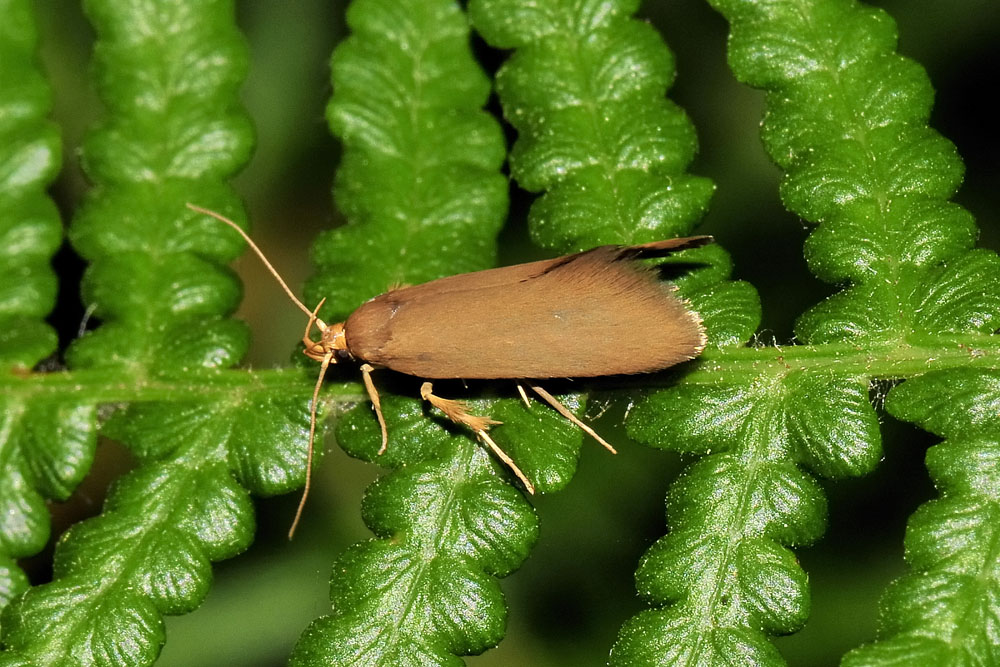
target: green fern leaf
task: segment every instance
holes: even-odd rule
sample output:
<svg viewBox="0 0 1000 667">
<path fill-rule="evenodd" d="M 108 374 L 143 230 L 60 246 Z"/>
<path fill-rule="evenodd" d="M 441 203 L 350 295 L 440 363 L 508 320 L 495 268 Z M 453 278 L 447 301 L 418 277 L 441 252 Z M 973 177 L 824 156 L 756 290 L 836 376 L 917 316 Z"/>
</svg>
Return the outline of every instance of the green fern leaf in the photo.
<svg viewBox="0 0 1000 667">
<path fill-rule="evenodd" d="M 302 411 L 302 400 L 262 400 L 230 394 L 224 403 L 142 403 L 112 417 L 102 431 L 110 437 L 129 443 L 144 462 L 137 471 L 119 480 L 110 493 L 100 517 L 75 525 L 61 540 L 56 555 L 54 583 L 30 590 L 7 615 L 11 626 L 4 640 L 36 664 L 61 664 L 68 656 L 79 662 L 151 664 L 164 640 L 161 615 L 187 613 L 199 605 L 211 583 L 211 561 L 227 558 L 248 548 L 253 536 L 253 508 L 248 491 L 264 495 L 285 492 L 301 484 L 301 460 L 308 433 L 308 414 Z M 271 443 L 290 441 L 294 445 L 275 452 Z"/>
<path fill-rule="evenodd" d="M 336 612 L 313 623 L 298 642 L 291 664 L 302 665 L 359 661 L 374 664 L 426 665 L 462 664 L 454 655 L 477 653 L 499 642 L 503 635 L 506 615 L 503 596 L 494 577 L 507 575 L 521 564 L 538 535 L 534 511 L 517 490 L 497 477 L 497 464 L 484 449 L 471 446 L 466 435 L 452 432 L 423 413 L 417 401 L 391 398 L 391 403 L 406 403 L 410 410 L 393 426 L 386 456 L 403 464 L 368 488 L 363 507 L 364 520 L 380 539 L 355 545 L 334 564 L 331 594 Z M 354 428 L 349 418 L 338 423 L 338 435 Z M 424 460 L 414 458 L 414 450 L 434 450 Z M 392 405 L 395 414 L 402 415 L 403 408 Z"/>
<path fill-rule="evenodd" d="M 49 87 L 38 72 L 35 61 L 37 33 L 30 3 L 10 0 L 0 3 L 4 26 L 0 31 L 0 61 L 4 72 L 0 80 L 0 373 L 24 376 L 31 367 L 56 349 L 56 333 L 42 321 L 55 304 L 56 280 L 48 261 L 61 243 L 61 223 L 54 205 L 44 192 L 60 166 L 60 141 L 54 126 L 44 119 L 51 104 Z M 0 573 L 0 609 L 27 588 L 27 580 L 13 560 L 38 553 L 48 541 L 50 528 L 45 498 L 66 499 L 89 469 L 95 446 L 95 409 L 91 404 L 40 400 L 22 387 L 0 395 Z"/>
<path fill-rule="evenodd" d="M 301 483 L 308 426 L 308 382 L 293 391 L 274 390 L 244 374 L 225 374 L 219 369 L 239 361 L 248 345 L 246 327 L 224 317 L 236 307 L 241 291 L 230 270 L 220 265 L 237 255 L 242 242 L 232 231 L 183 207 L 189 199 L 233 213 L 239 208 L 223 181 L 249 157 L 250 132 L 246 116 L 237 108 L 236 93 L 246 67 L 245 49 L 233 25 L 233 3 L 140 2 L 127 5 L 96 0 L 86 5 L 100 38 L 96 48 L 98 84 L 110 116 L 84 143 L 85 167 L 95 184 L 70 234 L 75 246 L 90 262 L 82 291 L 104 325 L 73 344 L 67 356 L 74 369 L 87 369 L 95 386 L 111 375 L 140 389 L 126 398 L 139 401 L 114 415 L 103 427 L 104 433 L 131 446 L 141 465 L 115 484 L 99 517 L 76 525 L 59 540 L 52 583 L 33 588 L 9 607 L 4 618 L 4 664 L 151 664 L 164 641 L 162 615 L 188 612 L 202 601 L 211 579 L 211 563 L 246 549 L 254 532 L 250 492 L 267 495 L 287 491 Z M 31 410 L 16 423 L 14 451 L 25 457 L 3 477 L 6 490 L 33 482 L 45 494 L 64 498 L 92 458 L 94 410 L 99 397 L 90 395 L 84 406 L 58 400 L 31 400 Z M 6 513 L 4 547 L 32 538 L 40 548 L 46 533 L 37 517 L 46 515 L 41 497 L 19 489 L 25 499 L 19 512 Z"/>
<path fill-rule="evenodd" d="M 349 223 L 321 237 L 313 250 L 318 272 L 306 291 L 312 299 L 327 298 L 326 314 L 341 317 L 394 284 L 421 282 L 449 274 L 486 268 L 495 262 L 495 238 L 506 212 L 506 181 L 498 170 L 504 156 L 501 129 L 481 109 L 490 88 L 469 52 L 467 22 L 456 5 L 448 1 L 391 3 L 378 0 L 358 0 L 347 11 L 353 35 L 335 50 L 332 71 L 335 93 L 329 107 L 330 126 L 346 145 L 336 184 L 336 200 Z M 331 593 L 335 614 L 314 621 L 295 647 L 292 664 L 362 661 L 400 665 L 461 664 L 456 655 L 477 653 L 499 642 L 505 626 L 505 607 L 495 577 L 508 574 L 523 560 L 537 533 L 534 514 L 517 490 L 501 481 L 505 475 L 480 444 L 414 399 L 382 392 L 382 405 L 390 435 L 385 453 L 379 456 L 380 432 L 369 405 L 361 405 L 338 420 L 337 441 L 351 454 L 395 468 L 369 490 L 364 507 L 364 520 L 380 539 L 353 546 L 335 565 Z M 476 401 L 473 410 L 509 422 L 494 431 L 498 442 L 524 461 L 541 484 L 556 486 L 571 476 L 580 437 L 564 424 L 544 427 L 560 418 L 545 412 L 540 430 L 535 412 L 513 411 L 520 401 Z M 536 450 L 553 431 L 572 449 L 568 457 L 550 454 L 536 463 L 523 452 Z M 507 444 L 506 433 L 519 442 Z"/>
<path fill-rule="evenodd" d="M 335 188 L 336 201 L 349 224 L 326 234 L 316 244 L 313 255 L 318 275 L 307 285 L 307 297 L 312 303 L 327 298 L 326 319 L 342 319 L 361 303 L 397 284 L 415 284 L 453 273 L 483 269 L 495 263 L 495 239 L 507 210 L 506 179 L 497 171 L 504 158 L 502 134 L 497 123 L 480 109 L 489 91 L 489 83 L 473 60 L 467 44 L 468 26 L 448 2 L 406 4 L 404 9 L 392 2 L 369 0 L 351 4 L 347 20 L 354 34 L 335 50 L 331 65 L 335 92 L 328 109 L 329 126 L 344 141 L 345 149 Z"/>
<path fill-rule="evenodd" d="M 709 180 L 683 173 L 697 146 L 693 129 L 683 112 L 662 96 L 674 77 L 673 59 L 659 35 L 649 25 L 630 19 L 637 2 L 555 2 L 539 8 L 517 0 L 481 0 L 470 3 L 470 16 L 477 30 L 495 47 L 518 49 L 497 73 L 497 88 L 507 120 L 520 132 L 510 157 L 512 176 L 528 191 L 547 190 L 532 208 L 528 219 L 532 237 L 541 246 L 566 252 L 608 243 L 637 243 L 686 234 L 704 212 L 714 187 Z"/>
<path fill-rule="evenodd" d="M 892 389 L 885 405 L 894 416 L 914 423 L 946 439 L 927 452 L 927 466 L 941 495 L 920 507 L 909 522 L 905 543 L 910 572 L 893 583 L 883 597 L 879 640 L 848 653 L 843 665 L 942 664 L 966 662 L 973 656 L 985 665 L 1000 660 L 1000 650 L 994 620 L 1000 613 L 996 594 L 1000 581 L 997 572 L 998 557 L 995 549 L 1000 523 L 1000 374 L 995 372 L 957 369 L 929 373 Z"/>
<path fill-rule="evenodd" d="M 848 340 L 859 346 L 885 344 L 891 351 L 896 341 L 954 332 L 991 333 L 996 327 L 995 255 L 984 251 L 967 252 L 975 235 L 968 214 L 940 200 L 953 194 L 962 170 L 952 145 L 925 127 L 931 91 L 919 67 L 891 52 L 895 45 L 895 28 L 886 14 L 848 2 L 817 0 L 798 6 L 719 0 L 712 3 L 731 21 L 730 62 L 738 78 L 768 90 L 768 111 L 762 131 L 766 149 L 785 172 L 781 193 L 786 205 L 809 221 L 822 223 L 806 245 L 810 265 L 821 278 L 855 283 L 802 315 L 795 330 L 801 340 L 818 345 Z M 835 352 L 829 362 L 811 363 L 808 349 L 789 360 L 700 385 L 701 376 L 651 397 L 632 412 L 629 429 L 632 436 L 660 447 L 706 454 L 672 487 L 667 515 L 673 528 L 647 555 L 637 575 L 639 589 L 652 603 L 672 606 L 637 616 L 625 625 L 611 656 L 614 664 L 670 664 L 679 660 L 708 663 L 751 657 L 762 664 L 780 664 L 780 658 L 764 645 L 764 635 L 789 632 L 801 626 L 809 609 L 805 577 L 783 546 L 807 543 L 822 534 L 826 504 L 818 486 L 797 465 L 831 477 L 865 474 L 880 458 L 878 421 L 867 397 L 871 369 L 861 358 L 854 364 Z M 722 646 L 719 636 L 743 637 L 743 644 Z M 732 346 L 743 342 L 736 336 L 722 340 Z M 710 372 L 713 354 L 702 361 Z"/>
<path fill-rule="evenodd" d="M 694 133 L 683 113 L 661 98 L 673 75 L 672 58 L 658 35 L 647 26 L 630 19 L 635 3 L 557 3 L 540 8 L 529 3 L 484 1 L 469 4 L 474 24 L 494 46 L 518 48 L 498 73 L 497 87 L 506 116 L 520 133 L 511 155 L 512 174 L 527 190 L 548 190 L 532 207 L 528 222 L 534 238 L 540 245 L 566 249 L 611 242 L 638 242 L 687 233 L 704 210 L 713 187 L 707 180 L 682 173 L 695 151 Z M 745 343 L 759 324 L 760 310 L 756 292 L 746 283 L 728 283 L 731 261 L 721 248 L 705 248 L 681 254 L 668 262 L 677 264 L 679 288 L 705 322 L 711 346 Z M 633 413 L 630 425 L 642 420 Z"/>
<path fill-rule="evenodd" d="M 635 582 L 646 609 L 624 623 L 610 657 L 612 664 L 783 664 L 771 638 L 803 627 L 814 594 L 818 612 L 806 632 L 810 665 L 830 652 L 814 633 L 829 610 L 819 569 L 814 593 L 792 549 L 817 541 L 825 529 L 827 499 L 817 479 L 864 475 L 880 461 L 878 418 L 868 399 L 873 386 L 890 413 L 943 437 L 926 461 L 940 495 L 915 512 L 905 537 L 909 571 L 884 593 L 877 640 L 847 654 L 845 664 L 997 663 L 996 557 L 1000 287 L 996 254 L 973 247 L 979 234 L 971 214 L 949 201 L 963 175 L 954 147 L 927 127 L 934 91 L 920 66 L 896 54 L 896 28 L 886 13 L 846 0 L 764 3 L 754 0 L 711 0 L 731 23 L 729 62 L 737 78 L 765 90 L 764 146 L 781 169 L 784 205 L 813 224 L 804 250 L 810 270 L 837 290 L 798 319 L 795 345 L 764 345 L 758 295 L 749 283 L 730 281 L 734 262 L 717 243 L 666 258 L 661 271 L 705 322 L 709 342 L 700 359 L 663 373 L 627 379 L 544 383 L 580 414 L 592 392 L 626 383 L 637 392 L 623 424 L 634 439 L 694 458 L 667 493 L 668 532 L 641 559 Z M 290 370 L 232 370 L 249 346 L 247 327 L 229 318 L 242 292 L 228 263 L 243 247 L 234 231 L 183 207 L 190 200 L 245 223 L 240 203 L 224 181 L 247 162 L 251 131 L 236 96 L 249 64 L 228 0 L 197 4 L 169 0 L 86 3 L 97 33 L 92 72 L 107 114 L 79 150 L 93 187 L 80 207 L 73 174 L 56 186 L 61 206 L 76 207 L 69 239 L 89 264 L 82 291 L 98 325 L 64 350 L 69 370 L 53 372 L 57 337 L 45 321 L 57 288 L 48 263 L 60 240 L 57 210 L 43 193 L 59 165 L 59 141 L 45 117 L 51 96 L 34 63 L 36 35 L 29 2 L 0 0 L 0 433 L 0 598 L 4 665 L 151 663 L 165 639 L 164 614 L 184 614 L 199 605 L 212 579 L 212 563 L 247 548 L 254 532 L 252 496 L 282 493 L 302 484 L 315 364 Z M 308 301 L 328 297 L 324 319 L 337 319 L 389 287 L 492 266 L 506 205 L 503 132 L 482 107 L 491 88 L 473 58 L 462 3 L 359 0 L 347 12 L 352 36 L 335 52 L 328 122 L 345 146 L 333 196 L 348 222 L 317 240 Z M 453 665 L 500 642 L 508 620 L 498 580 L 520 567 L 540 534 L 539 520 L 507 467 L 462 428 L 418 398 L 420 379 L 376 371 L 389 428 L 388 450 L 359 382 L 325 383 L 319 416 L 337 415 L 336 440 L 350 454 L 388 469 L 365 495 L 361 516 L 375 536 L 352 546 L 332 564 L 330 614 L 312 623 L 293 652 L 294 665 L 358 662 Z M 685 113 L 662 98 L 674 77 L 673 58 L 649 23 L 631 20 L 639 0 L 472 0 L 468 16 L 496 54 L 472 43 L 484 63 L 503 56 L 493 88 L 514 131 L 509 170 L 519 186 L 539 194 L 528 216 L 531 237 L 553 252 L 687 234 L 706 207 L 713 185 L 685 171 L 697 147 Z M 607 594 L 616 576 L 594 578 L 596 550 L 642 549 L 638 527 L 650 521 L 635 488 L 623 498 L 613 467 L 675 457 L 627 449 L 614 459 L 587 442 L 606 467 L 581 471 L 599 482 L 539 502 L 543 516 L 561 502 L 574 506 L 573 559 L 557 555 L 559 574 L 511 581 L 533 598 L 513 626 L 544 637 L 531 657 L 499 653 L 499 660 L 586 662 L 634 607 Z M 543 493 L 563 489 L 576 474 L 581 432 L 545 405 L 522 403 L 507 383 L 440 381 L 434 391 L 503 422 L 489 432 Z M 40 550 L 50 535 L 47 501 L 67 497 L 91 465 L 97 419 L 104 435 L 127 445 L 138 467 L 113 483 L 101 516 L 75 525 L 57 540 L 53 582 L 31 588 L 17 561 Z M 192 642 L 199 659 L 219 663 L 267 660 L 284 652 L 278 631 L 234 634 L 235 658 L 204 614 L 192 620 L 214 645 Z M 47 64 L 62 100 L 74 102 L 65 143 L 74 146 L 79 92 L 67 86 L 65 54 L 74 17 L 40 6 Z M 268 81 L 268 117 L 294 104 Z M 269 606 L 303 595 L 282 583 L 282 595 L 253 586 Z M 261 156 L 300 188 L 308 184 L 269 154 L 263 140 Z M 253 38 L 262 36 L 259 7 L 241 14 Z M 295 38 L 307 43 L 326 32 L 316 20 Z M 286 13 L 262 32 L 291 30 L 295 19 Z M 550 613 L 575 604 L 602 617 Z M 640 464 L 646 484 L 656 484 L 659 467 Z M 546 534 L 570 532 L 546 515 Z M 855 586 L 878 569 L 849 572 Z M 356 369 L 344 363 L 330 373 L 354 377 Z M 246 625 L 227 607 L 225 626 Z M 841 613 L 860 631 L 864 617 Z M 572 643 L 554 634 L 573 625 Z"/>
</svg>

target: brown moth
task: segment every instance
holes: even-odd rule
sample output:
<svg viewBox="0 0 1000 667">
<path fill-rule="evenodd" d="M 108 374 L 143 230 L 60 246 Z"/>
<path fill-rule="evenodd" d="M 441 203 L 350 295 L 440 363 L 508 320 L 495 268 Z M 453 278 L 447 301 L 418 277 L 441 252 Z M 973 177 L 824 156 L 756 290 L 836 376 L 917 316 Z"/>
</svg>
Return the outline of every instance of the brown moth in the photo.
<svg viewBox="0 0 1000 667">
<path fill-rule="evenodd" d="M 309 316 L 303 339 L 305 355 L 321 363 L 312 403 L 306 485 L 289 537 L 293 534 L 309 491 L 318 394 L 328 365 L 343 360 L 359 361 L 362 378 L 381 428 L 383 453 L 387 443 L 387 429 L 371 372 L 380 367 L 427 379 L 519 379 L 561 414 L 615 453 L 615 449 L 533 380 L 551 378 L 577 378 L 654 372 L 696 357 L 704 348 L 707 339 L 700 319 L 675 292 L 676 288 L 660 280 L 656 271 L 635 260 L 658 257 L 711 242 L 710 236 L 678 238 L 631 246 L 603 246 L 557 258 L 451 276 L 418 285 L 393 289 L 364 303 L 342 323 L 328 325 L 316 316 L 323 302 L 311 310 L 298 300 L 257 246 L 239 226 L 215 212 L 189 204 L 190 209 L 209 215 L 234 228 L 258 255 L 294 303 Z M 533 484 L 487 433 L 490 426 L 499 423 L 487 417 L 470 414 L 464 402 L 438 397 L 429 381 L 421 386 L 421 396 L 455 422 L 473 430 L 533 494 Z M 528 397 L 520 382 L 516 385 L 526 405 Z M 319 339 L 311 338 L 314 325 L 319 331 Z"/>
</svg>

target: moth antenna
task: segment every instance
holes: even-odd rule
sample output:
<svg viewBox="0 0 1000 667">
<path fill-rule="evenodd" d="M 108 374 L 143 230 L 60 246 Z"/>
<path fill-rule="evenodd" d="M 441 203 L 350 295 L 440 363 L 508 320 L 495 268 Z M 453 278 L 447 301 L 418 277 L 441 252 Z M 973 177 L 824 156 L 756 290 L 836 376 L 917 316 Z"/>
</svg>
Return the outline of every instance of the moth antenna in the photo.
<svg viewBox="0 0 1000 667">
<path fill-rule="evenodd" d="M 186 203 L 187 207 L 192 210 L 212 217 L 229 226 L 238 232 L 264 264 L 269 271 L 277 281 L 294 304 L 308 316 L 312 316 L 312 311 L 305 306 L 295 295 L 274 267 L 269 261 L 261 250 L 243 229 L 238 226 L 235 222 L 225 217 L 218 213 L 195 205 L 190 203 Z"/>
<path fill-rule="evenodd" d="M 314 446 L 317 418 L 317 407 L 319 394 L 324 378 L 333 356 L 332 351 L 325 354 L 321 363 L 320 371 L 313 392 L 310 415 L 310 428 L 308 444 L 305 482 L 302 495 L 288 533 L 288 540 L 292 539 L 299 523 L 311 488 L 311 476 L 314 451 Z"/>
<path fill-rule="evenodd" d="M 323 297 L 311 312 L 303 335 L 302 342 L 304 347 L 303 353 L 313 360 L 322 361 L 323 356 L 332 350 L 327 342 L 322 335 L 331 329 L 318 317 L 318 313 L 325 303 L 327 297 Z M 319 341 L 313 341 L 310 336 L 313 325 L 318 325 L 321 335 Z"/>
<path fill-rule="evenodd" d="M 326 299 L 321 300 L 315 309 L 309 310 L 295 295 L 281 276 L 262 251 L 246 232 L 230 219 L 216 212 L 187 202 L 186 206 L 193 211 L 207 215 L 229 226 L 239 234 L 259 258 L 293 303 L 309 317 L 303 341 L 308 347 L 314 343 L 308 338 L 313 326 L 318 324 L 321 331 L 326 331 L 327 325 L 316 315 Z M 323 355 L 320 360 L 318 356 L 312 357 L 321 361 L 321 367 L 314 389 L 310 413 L 310 428 L 308 445 L 305 482 L 301 498 L 287 537 L 292 539 L 302 515 L 311 487 L 311 478 L 317 417 L 317 406 L 319 393 L 328 368 L 333 359 L 334 351 L 323 346 Z"/>
<path fill-rule="evenodd" d="M 544 389 L 536 385 L 529 385 L 529 387 L 558 412 L 563 416 L 585 432 L 590 435 L 609 451 L 613 454 L 617 454 L 615 448 L 606 441 L 589 426 L 578 418 L 557 399 Z"/>
<path fill-rule="evenodd" d="M 303 341 L 310 340 L 311 329 L 318 321 L 322 330 L 325 325 L 318 317 L 318 313 L 319 311 L 325 303 L 327 297 L 323 297 L 314 309 L 310 312 L 303 338 Z"/>
</svg>

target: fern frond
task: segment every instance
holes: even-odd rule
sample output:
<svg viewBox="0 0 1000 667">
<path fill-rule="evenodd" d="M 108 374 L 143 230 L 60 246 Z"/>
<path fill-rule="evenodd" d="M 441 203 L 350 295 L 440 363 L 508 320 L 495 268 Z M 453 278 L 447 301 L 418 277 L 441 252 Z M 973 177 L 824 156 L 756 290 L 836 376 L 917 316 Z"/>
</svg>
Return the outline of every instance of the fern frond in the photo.
<svg viewBox="0 0 1000 667">
<path fill-rule="evenodd" d="M 51 107 L 51 91 L 37 68 L 35 49 L 38 37 L 31 3 L 18 0 L 4 0 L 0 5 L 3 26 L 0 30 L 0 60 L 3 64 L 0 80 L 0 373 L 17 378 L 25 378 L 35 364 L 56 350 L 57 335 L 43 320 L 55 304 L 56 280 L 49 262 L 62 240 L 59 214 L 45 190 L 57 174 L 61 163 L 60 140 L 55 126 L 45 119 Z M 37 400 L 28 392 L 15 390 L 0 394 L 0 605 L 0 609 L 28 587 L 26 577 L 13 560 L 38 553 L 48 541 L 50 527 L 45 498 L 65 499 L 88 471 L 96 442 L 95 406 L 77 401 L 63 403 Z"/>
<path fill-rule="evenodd" d="M 818 486 L 798 465 L 830 477 L 865 474 L 879 461 L 878 421 L 866 397 L 874 354 L 865 359 L 823 354 L 822 344 L 846 341 L 892 356 L 911 344 L 948 349 L 940 334 L 956 331 L 985 334 L 997 327 L 995 256 L 979 250 L 962 258 L 975 236 L 969 214 L 943 200 L 954 192 L 961 170 L 952 146 L 926 127 L 931 92 L 921 68 L 893 53 L 896 32 L 889 16 L 853 2 L 834 0 L 789 4 L 717 0 L 712 4 L 731 21 L 730 63 L 738 79 L 767 90 L 768 111 L 762 129 L 766 149 L 785 172 L 780 194 L 788 207 L 819 226 L 806 245 L 811 268 L 824 279 L 853 281 L 853 286 L 807 312 L 798 322 L 796 334 L 813 348 L 774 351 L 778 363 L 702 386 L 693 374 L 688 385 L 654 395 L 631 415 L 630 432 L 637 438 L 662 447 L 707 454 L 673 487 L 667 512 L 674 530 L 648 553 L 637 573 L 640 591 L 654 603 L 671 605 L 642 614 L 626 624 L 612 657 L 620 664 L 655 664 L 739 658 L 770 665 L 781 661 L 765 637 L 798 629 L 805 622 L 809 599 L 805 577 L 784 545 L 806 544 L 822 534 L 826 509 Z M 703 362 L 708 372 L 714 361 L 709 353 Z"/>
<path fill-rule="evenodd" d="M 1000 642 L 995 625 L 1000 612 L 996 592 L 1000 586 L 1000 556 L 996 548 L 1000 523 L 1000 372 L 955 369 L 930 373 L 908 381 L 890 391 L 885 408 L 895 416 L 917 424 L 946 440 L 927 451 L 926 463 L 941 496 L 922 505 L 909 520 L 905 542 L 906 559 L 912 571 L 892 583 L 883 597 L 878 641 L 856 649 L 843 658 L 845 666 L 905 664 L 992 663 L 1000 661 Z"/>
<path fill-rule="evenodd" d="M 67 358 L 77 373 L 77 389 L 35 405 L 61 417 L 44 421 L 62 437 L 53 439 L 29 420 L 20 425 L 20 436 L 35 453 L 35 476 L 52 475 L 53 465 L 38 462 L 57 441 L 76 443 L 75 453 L 93 440 L 82 435 L 101 393 L 87 394 L 101 373 L 113 370 L 119 380 L 142 386 L 178 383 L 189 390 L 149 402 L 155 392 L 130 396 L 139 401 L 110 418 L 102 432 L 131 446 L 140 461 L 138 469 L 116 482 L 99 517 L 76 525 L 59 540 L 52 583 L 33 588 L 8 608 L 4 626 L 5 664 L 150 664 L 164 643 L 162 615 L 189 611 L 200 603 L 211 580 L 210 563 L 245 550 L 253 534 L 253 511 L 248 492 L 277 493 L 300 484 L 308 417 L 308 389 L 281 396 L 261 391 L 260 380 L 220 371 L 238 361 L 249 343 L 245 326 L 228 318 L 240 297 L 240 286 L 224 264 L 240 251 L 241 239 L 219 224 L 184 207 L 191 200 L 235 214 L 240 205 L 224 182 L 249 156 L 252 130 L 235 97 L 246 68 L 246 50 L 235 28 L 230 0 L 193 5 L 181 1 L 122 3 L 94 0 L 85 7 L 98 32 L 96 78 L 109 115 L 88 137 L 83 148 L 85 169 L 95 184 L 70 231 L 74 246 L 91 263 L 84 280 L 84 294 L 104 325 L 73 344 Z M 45 382 L 33 379 L 22 394 L 40 393 Z M 86 394 L 85 408 L 74 406 L 72 399 Z M 189 389 L 202 382 L 202 395 Z"/>
<path fill-rule="evenodd" d="M 334 94 L 327 111 L 332 130 L 344 141 L 344 155 L 336 180 L 335 197 L 349 224 L 320 237 L 313 251 L 318 273 L 307 289 L 311 299 L 327 298 L 326 314 L 341 316 L 394 285 L 421 282 L 448 274 L 485 268 L 495 263 L 495 240 L 507 209 L 506 180 L 498 171 L 505 153 L 499 124 L 482 111 L 490 85 L 470 55 L 468 24 L 457 4 L 449 0 L 357 0 L 347 11 L 352 34 L 334 53 L 332 67 Z M 504 633 L 506 609 L 496 579 L 517 568 L 535 539 L 537 528 L 533 511 L 471 435 L 429 418 L 418 399 L 389 396 L 383 385 L 382 404 L 389 431 L 388 448 L 379 456 L 380 434 L 368 404 L 361 405 L 337 422 L 337 440 L 348 452 L 395 469 L 368 490 L 363 518 L 379 539 L 355 545 L 334 564 L 331 594 L 335 612 L 314 622 L 298 642 L 292 660 L 294 665 L 353 662 L 405 665 L 460 664 L 457 655 L 478 653 L 497 643 Z M 495 416 L 500 406 L 491 402 L 476 413 Z"/>
<path fill-rule="evenodd" d="M 715 186 L 707 179 L 684 173 L 697 148 L 693 128 L 684 112 L 663 97 L 675 74 L 673 57 L 652 26 L 632 19 L 637 1 L 528 3 L 517 0 L 483 0 L 470 3 L 470 15 L 476 28 L 492 46 L 516 51 L 497 73 L 497 88 L 506 118 L 519 132 L 510 157 L 512 175 L 526 190 L 546 192 L 533 206 L 528 220 L 533 238 L 539 245 L 561 251 L 583 249 L 607 243 L 637 243 L 684 235 L 704 213 Z"/>
</svg>

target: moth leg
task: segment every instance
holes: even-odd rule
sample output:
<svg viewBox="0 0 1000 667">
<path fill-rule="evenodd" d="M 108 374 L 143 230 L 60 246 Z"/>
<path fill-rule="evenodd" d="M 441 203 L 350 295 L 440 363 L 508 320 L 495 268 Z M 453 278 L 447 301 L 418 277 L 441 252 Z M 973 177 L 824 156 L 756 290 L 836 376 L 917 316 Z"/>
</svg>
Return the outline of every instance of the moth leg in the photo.
<svg viewBox="0 0 1000 667">
<path fill-rule="evenodd" d="M 422 399 L 427 401 L 440 410 L 453 422 L 467 427 L 476 432 L 485 431 L 491 426 L 502 423 L 488 417 L 475 415 L 469 413 L 467 404 L 463 401 L 441 398 L 433 393 L 433 387 L 431 382 L 423 382 L 420 392 Z"/>
<path fill-rule="evenodd" d="M 372 365 L 365 363 L 360 368 L 362 375 L 363 381 L 372 404 L 381 430 L 381 445 L 377 455 L 383 454 L 387 447 L 387 442 L 388 438 L 386 425 L 382 411 L 378 392 L 371 378 L 371 373 L 374 369 Z"/>
<path fill-rule="evenodd" d="M 511 457 L 504 452 L 492 439 L 484 429 L 476 433 L 490 448 L 493 452 L 514 474 L 521 482 L 529 493 L 534 495 L 536 489 L 525 474 L 520 470 Z"/>
<path fill-rule="evenodd" d="M 520 383 L 516 383 L 516 386 L 522 400 L 527 408 L 530 409 L 531 406 L 530 401 L 522 384 Z"/>
<path fill-rule="evenodd" d="M 529 385 L 529 387 L 558 412 L 563 416 L 595 439 L 611 453 L 617 454 L 615 448 L 606 441 L 589 426 L 578 418 L 556 398 L 540 386 L 534 385 Z"/>
<path fill-rule="evenodd" d="M 530 494 L 534 494 L 536 488 L 515 463 L 511 457 L 503 451 L 487 433 L 490 426 L 502 423 L 488 417 L 469 414 L 467 404 L 462 401 L 441 398 L 433 393 L 433 387 L 431 382 L 424 382 L 421 387 L 421 398 L 440 410 L 451 420 L 456 423 L 470 428 L 515 475 L 521 482 Z"/>
</svg>

